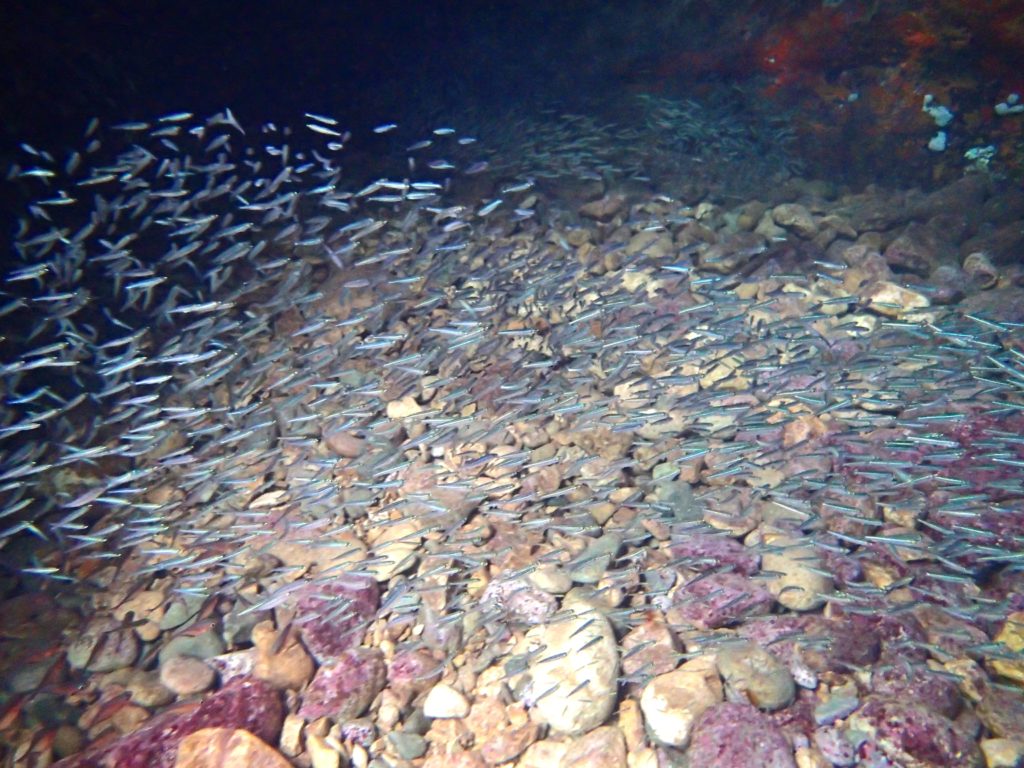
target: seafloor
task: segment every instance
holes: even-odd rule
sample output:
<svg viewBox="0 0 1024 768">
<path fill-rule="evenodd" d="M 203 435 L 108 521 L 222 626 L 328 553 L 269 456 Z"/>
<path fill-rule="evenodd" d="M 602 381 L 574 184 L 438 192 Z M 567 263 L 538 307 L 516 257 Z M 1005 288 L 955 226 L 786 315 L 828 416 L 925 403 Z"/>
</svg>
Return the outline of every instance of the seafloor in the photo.
<svg viewBox="0 0 1024 768">
<path fill-rule="evenodd" d="M 1021 572 L 1024 484 L 1024 194 L 981 168 L 935 191 L 847 188 L 806 177 L 783 155 L 726 122 L 702 124 L 699 104 L 644 101 L 659 117 L 637 128 L 554 111 L 505 132 L 505 144 L 439 124 L 416 136 L 389 125 L 352 137 L 332 117 L 306 116 L 294 129 L 243 126 L 228 112 L 91 128 L 79 153 L 59 158 L 29 145 L 11 177 L 33 194 L 2 289 L 2 614 L 0 727 L 7 766 L 200 766 L 649 767 L 1012 766 L 1024 756 L 1024 603 Z"/>
</svg>

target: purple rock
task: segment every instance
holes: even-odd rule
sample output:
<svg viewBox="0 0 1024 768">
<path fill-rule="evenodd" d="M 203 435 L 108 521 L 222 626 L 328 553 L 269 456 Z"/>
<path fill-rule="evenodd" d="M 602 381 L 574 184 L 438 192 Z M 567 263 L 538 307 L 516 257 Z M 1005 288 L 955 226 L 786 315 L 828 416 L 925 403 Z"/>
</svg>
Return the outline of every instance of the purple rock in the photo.
<svg viewBox="0 0 1024 768">
<path fill-rule="evenodd" d="M 326 716 L 339 721 L 347 721 L 360 716 L 384 687 L 386 671 L 382 653 L 376 649 L 355 648 L 346 651 L 333 663 L 321 666 L 304 692 L 298 714 L 309 721 Z"/>
<path fill-rule="evenodd" d="M 957 730 L 952 721 L 921 703 L 872 697 L 847 721 L 855 728 L 870 734 L 868 743 L 895 763 L 928 766 L 963 766 L 967 768 L 983 764 L 981 754 L 975 741 L 966 738 Z"/>
<path fill-rule="evenodd" d="M 433 655 L 424 648 L 409 650 L 404 650 L 397 652 L 388 665 L 387 678 L 390 685 L 399 690 L 417 691 L 425 689 L 433 685 L 440 676 L 443 667 Z"/>
<path fill-rule="evenodd" d="M 963 702 L 957 685 L 946 677 L 937 674 L 926 667 L 906 664 L 894 664 L 876 668 L 872 673 L 871 680 L 872 693 L 882 696 L 922 703 L 947 718 L 955 719 L 962 709 Z"/>
<path fill-rule="evenodd" d="M 376 581 L 367 577 L 346 575 L 325 583 L 313 583 L 299 592 L 295 602 L 296 615 L 295 624 L 300 628 L 304 644 L 319 664 L 328 664 L 337 659 L 347 650 L 359 644 L 369 621 L 375 618 L 379 604 L 379 591 Z"/>
<path fill-rule="evenodd" d="M 524 579 L 496 579 L 487 586 L 481 598 L 481 605 L 499 611 L 510 621 L 531 626 L 543 623 L 557 610 L 558 603 L 555 597 L 531 585 Z"/>
<path fill-rule="evenodd" d="M 749 768 L 754 765 L 763 768 L 796 768 L 793 750 L 780 729 L 771 719 L 749 704 L 721 703 L 706 710 L 697 721 L 694 727 L 694 736 L 686 755 L 689 768 Z"/>
<path fill-rule="evenodd" d="M 668 616 L 673 623 L 679 621 L 688 622 L 705 629 L 712 629 L 734 624 L 746 617 L 767 615 L 774 600 L 764 587 L 741 575 L 732 573 L 714 573 L 683 586 L 674 596 L 674 605 L 669 609 Z"/>
<path fill-rule="evenodd" d="M 747 576 L 757 573 L 760 567 L 760 558 L 749 549 L 733 539 L 722 535 L 700 534 L 692 534 L 670 545 L 671 557 L 679 559 L 673 564 L 702 572 L 709 570 L 731 567 L 734 572 Z"/>
<path fill-rule="evenodd" d="M 226 728 L 247 730 L 267 743 L 276 743 L 283 723 L 284 709 L 278 692 L 262 681 L 250 678 L 233 681 L 188 711 L 169 711 L 152 719 L 138 730 L 119 739 L 111 744 L 64 759 L 54 764 L 56 768 L 98 768 L 102 766 L 116 766 L 120 768 L 170 768 L 174 765 L 179 744 L 186 736 L 205 728 Z"/>
</svg>

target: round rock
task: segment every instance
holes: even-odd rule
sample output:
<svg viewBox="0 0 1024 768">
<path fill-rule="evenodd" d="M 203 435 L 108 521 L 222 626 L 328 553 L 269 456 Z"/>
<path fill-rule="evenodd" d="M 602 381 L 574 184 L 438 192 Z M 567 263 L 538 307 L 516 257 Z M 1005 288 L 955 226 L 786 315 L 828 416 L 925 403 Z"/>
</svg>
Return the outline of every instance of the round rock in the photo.
<svg viewBox="0 0 1024 768">
<path fill-rule="evenodd" d="M 213 669 L 199 659 L 183 656 L 167 658 L 160 666 L 159 674 L 161 683 L 169 690 L 179 696 L 190 696 L 207 690 L 213 686 L 215 679 L 215 673 Z"/>
<path fill-rule="evenodd" d="M 754 643 L 740 643 L 722 647 L 717 654 L 717 667 L 724 681 L 730 700 L 745 700 L 764 710 L 775 710 L 790 705 L 795 695 L 795 684 L 789 669 L 772 654 Z"/>
<path fill-rule="evenodd" d="M 688 662 L 676 670 L 656 677 L 648 683 L 641 694 L 640 705 L 647 725 L 654 738 L 663 745 L 681 748 L 689 744 L 695 722 L 705 710 L 723 700 L 723 689 L 712 657 L 699 657 Z"/>
</svg>

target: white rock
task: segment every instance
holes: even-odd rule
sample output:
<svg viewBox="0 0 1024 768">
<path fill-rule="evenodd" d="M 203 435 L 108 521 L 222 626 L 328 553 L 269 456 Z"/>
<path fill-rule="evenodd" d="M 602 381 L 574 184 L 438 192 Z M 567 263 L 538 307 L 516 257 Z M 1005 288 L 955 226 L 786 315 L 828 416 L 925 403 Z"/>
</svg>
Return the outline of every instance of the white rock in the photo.
<svg viewBox="0 0 1024 768">
<path fill-rule="evenodd" d="M 470 707 L 469 703 L 462 693 L 451 686 L 440 682 L 428 692 L 423 704 L 424 715 L 431 718 L 463 718 L 469 713 Z"/>
<path fill-rule="evenodd" d="M 619 660 L 617 645 L 611 625 L 605 616 L 583 603 L 578 601 L 572 603 L 573 618 L 565 620 L 560 617 L 551 623 L 535 627 L 527 632 L 526 641 L 533 654 L 527 669 L 531 682 L 526 698 L 531 705 L 530 716 L 536 722 L 547 724 L 555 733 L 571 735 L 583 734 L 601 725 L 611 713 L 616 703 Z"/>
<path fill-rule="evenodd" d="M 714 657 L 699 657 L 688 662 L 676 670 L 656 677 L 647 684 L 641 695 L 640 706 L 651 734 L 660 744 L 683 748 L 689 743 L 695 722 L 704 711 L 723 700 L 723 690 L 716 667 Z"/>
</svg>

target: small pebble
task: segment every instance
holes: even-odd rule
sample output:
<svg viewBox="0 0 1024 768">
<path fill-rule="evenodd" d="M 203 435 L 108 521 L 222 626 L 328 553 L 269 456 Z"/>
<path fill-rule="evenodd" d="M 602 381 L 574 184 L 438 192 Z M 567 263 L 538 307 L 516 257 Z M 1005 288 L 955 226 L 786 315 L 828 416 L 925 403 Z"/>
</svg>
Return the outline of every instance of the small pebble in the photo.
<svg viewBox="0 0 1024 768">
<path fill-rule="evenodd" d="M 179 656 L 167 659 L 160 665 L 159 674 L 160 681 L 166 688 L 179 696 L 185 697 L 206 691 L 213 686 L 216 676 L 214 670 L 199 659 L 185 656 Z"/>
<path fill-rule="evenodd" d="M 469 703 L 463 694 L 447 684 L 439 683 L 429 691 L 423 704 L 423 711 L 426 716 L 432 718 L 463 718 L 469 713 L 470 707 Z"/>
</svg>

